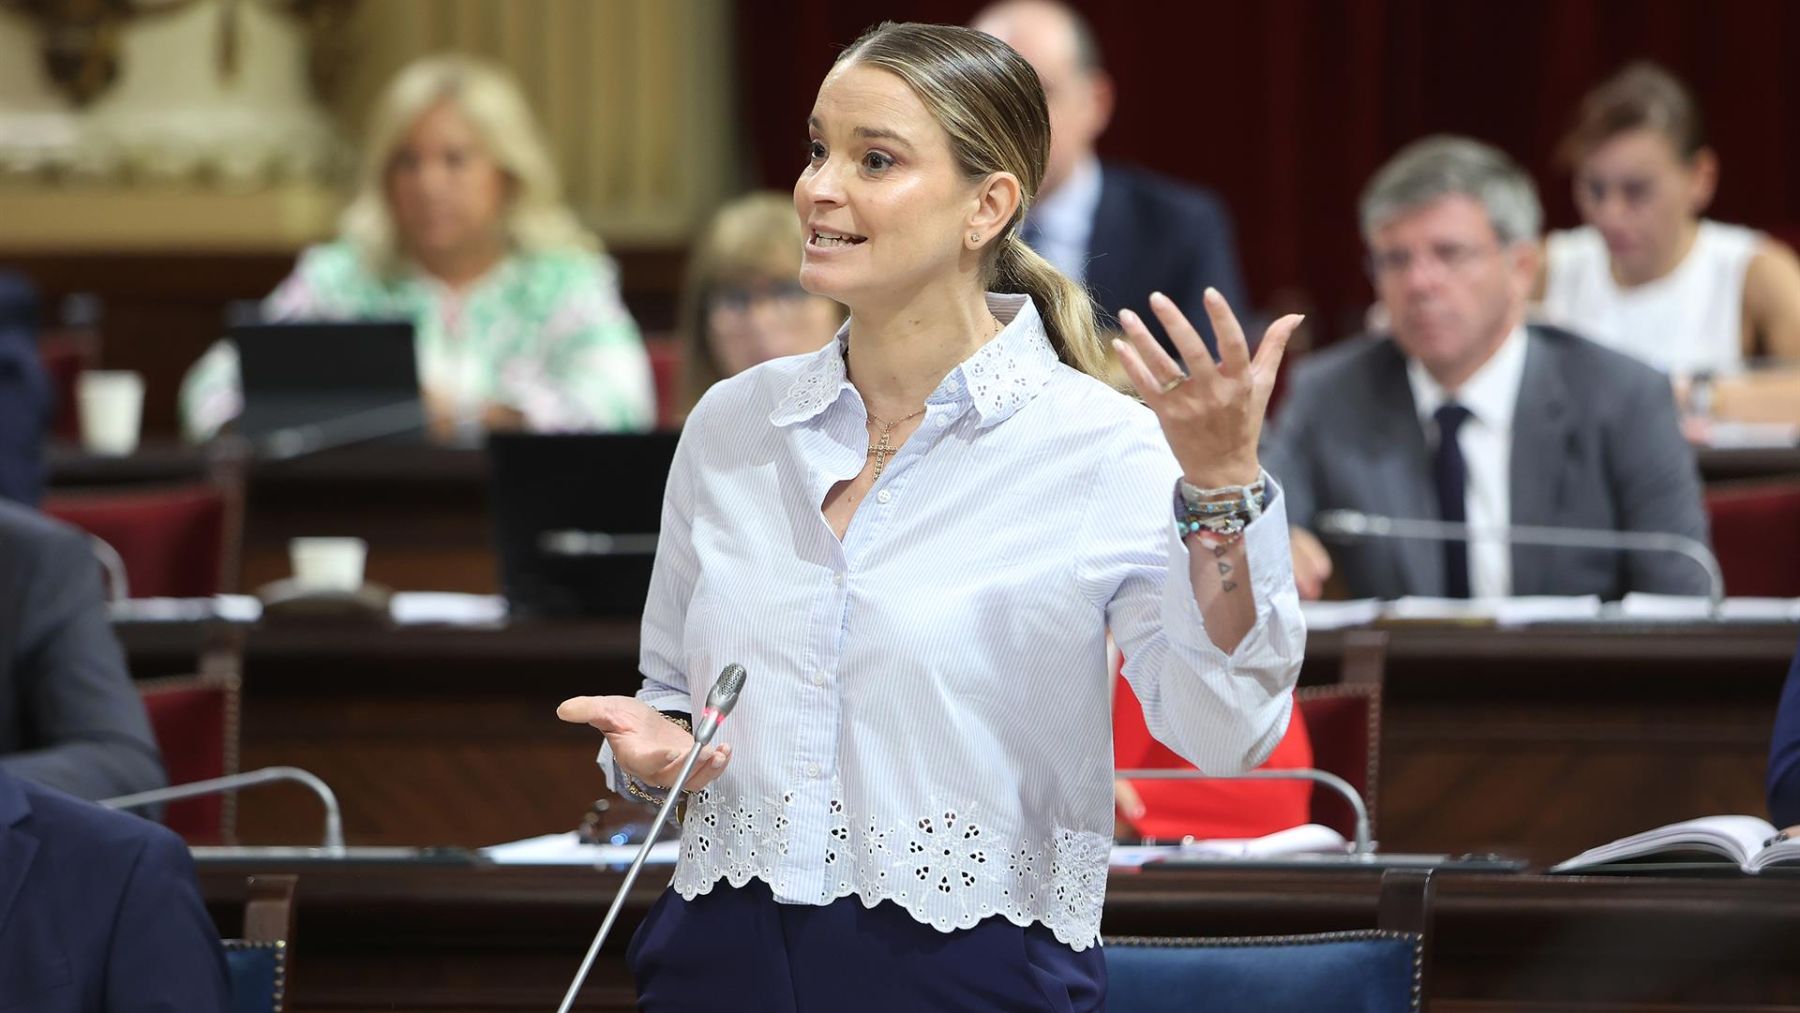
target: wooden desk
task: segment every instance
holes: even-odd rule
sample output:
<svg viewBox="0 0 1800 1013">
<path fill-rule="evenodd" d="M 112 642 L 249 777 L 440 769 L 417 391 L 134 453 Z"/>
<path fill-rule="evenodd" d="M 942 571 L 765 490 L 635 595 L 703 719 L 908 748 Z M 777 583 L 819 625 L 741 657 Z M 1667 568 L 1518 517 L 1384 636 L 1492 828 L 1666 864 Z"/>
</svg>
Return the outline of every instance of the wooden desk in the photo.
<svg viewBox="0 0 1800 1013">
<path fill-rule="evenodd" d="M 1800 938 L 1800 881 L 1621 879 L 1449 874 L 1437 880 L 1429 990 L 1433 1013 L 1474 1013 L 1500 1010 L 1729 1011 L 1788 1009 L 1800 992 L 1800 962 L 1793 959 L 1795 938 Z M 313 865 L 255 870 L 299 872 L 292 1010 L 319 1011 L 496 1011 L 554 1009 L 621 880 L 617 873 L 563 868 Z M 1295 871 L 1188 868 L 1112 874 L 1102 929 L 1112 935 L 1263 935 L 1374 927 L 1379 878 L 1371 870 Z M 633 990 L 622 957 L 628 939 L 667 879 L 654 869 L 637 884 L 583 995 L 583 1010 L 631 1010 Z M 226 932 L 241 902 L 246 865 L 215 863 L 201 866 L 202 889 Z"/>
<path fill-rule="evenodd" d="M 490 593 L 498 591 L 497 564 L 492 548 L 492 522 L 488 501 L 488 461 L 483 451 L 425 445 L 370 445 L 335 450 L 289 461 L 256 461 L 247 468 L 245 526 L 240 587 L 248 591 L 291 574 L 287 543 L 298 536 L 347 535 L 368 541 L 367 579 L 401 589 L 427 589 Z M 208 472 L 205 452 L 166 441 L 146 444 L 137 454 L 117 458 L 91 455 L 67 446 L 52 447 L 48 462 L 52 487 L 106 487 L 148 483 L 165 484 L 200 481 Z"/>
<path fill-rule="evenodd" d="M 497 567 L 492 548 L 492 519 L 488 502 L 488 465 L 483 451 L 469 449 L 372 445 L 331 451 L 289 462 L 257 462 L 249 466 L 242 588 L 252 589 L 290 574 L 286 543 L 292 537 L 310 535 L 353 535 L 369 541 L 368 578 L 396 588 L 492 593 L 497 590 Z M 164 441 L 148 443 L 137 455 L 124 458 L 93 457 L 71 447 L 52 447 L 49 462 L 51 486 L 91 486 L 153 481 L 195 481 L 205 473 L 205 461 L 200 451 Z M 1709 481 L 1800 474 L 1800 448 L 1711 451 L 1701 452 L 1702 471 Z"/>
<path fill-rule="evenodd" d="M 1762 811 L 1761 784 L 1774 708 L 1800 626 L 1670 626 L 1503 629 L 1398 628 L 1391 631 L 1376 834 L 1387 850 L 1457 853 L 1500 852 L 1548 864 L 1606 840 L 1695 815 Z M 352 843 L 475 846 L 570 828 L 604 788 L 594 764 L 598 735 L 555 721 L 553 708 L 568 695 L 635 692 L 637 631 L 630 623 L 516 623 L 492 629 L 256 627 L 245 633 L 243 767 L 295 764 L 319 773 L 341 796 Z M 319 833 L 316 806 L 298 789 L 272 788 L 242 797 L 239 826 L 250 843 L 311 843 Z M 126 624 L 119 627 L 139 678 L 191 668 L 206 630 L 187 624 Z M 1336 681 L 1344 634 L 1324 631 L 1310 637 L 1303 683 Z"/>
</svg>

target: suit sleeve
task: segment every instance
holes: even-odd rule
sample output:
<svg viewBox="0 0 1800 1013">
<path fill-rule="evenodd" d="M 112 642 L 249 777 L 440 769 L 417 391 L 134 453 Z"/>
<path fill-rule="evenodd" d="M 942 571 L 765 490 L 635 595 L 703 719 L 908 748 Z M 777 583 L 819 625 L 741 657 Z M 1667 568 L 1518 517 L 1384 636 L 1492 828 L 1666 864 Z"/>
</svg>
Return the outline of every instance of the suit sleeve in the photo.
<svg viewBox="0 0 1800 1013">
<path fill-rule="evenodd" d="M 1316 490 L 1308 436 L 1310 410 L 1317 385 L 1310 370 L 1301 366 L 1295 368 L 1279 414 L 1266 425 L 1259 453 L 1264 468 L 1283 488 L 1289 522 L 1297 527 L 1310 528 L 1317 506 Z"/>
<path fill-rule="evenodd" d="M 29 330 L 0 321 L 0 496 L 35 507 L 41 498 L 44 481 L 42 451 L 50 415 L 50 387 L 38 356 L 33 334 Z"/>
<path fill-rule="evenodd" d="M 1217 288 L 1234 310 L 1252 343 L 1261 336 L 1252 326 L 1252 310 L 1237 253 L 1233 220 L 1224 202 L 1208 192 L 1197 203 L 1197 221 L 1191 237 L 1195 245 L 1194 275 L 1190 283 L 1188 296 L 1191 301 L 1178 305 L 1202 307 L 1201 297 L 1207 287 Z"/>
<path fill-rule="evenodd" d="M 0 765 L 13 775 L 92 800 L 161 787 L 165 778 L 143 703 L 129 676 L 121 648 L 111 628 L 100 584 L 99 568 L 82 534 L 60 530 L 41 541 L 23 585 L 26 604 L 14 667 L 22 697 L 26 750 L 0 758 Z"/>
<path fill-rule="evenodd" d="M 158 828 L 145 845 L 127 883 L 108 950 L 105 1013 L 226 1013 L 230 1006 L 228 974 L 219 935 L 199 895 L 193 864 L 186 848 L 174 834 Z"/>
<path fill-rule="evenodd" d="M 1682 534 L 1710 545 L 1701 484 L 1695 454 L 1680 432 L 1673 395 L 1662 375 L 1645 370 L 1639 383 L 1634 384 L 1609 433 L 1608 457 L 1613 463 L 1611 481 L 1620 512 L 1620 530 Z M 1626 554 L 1626 591 L 1698 595 L 1710 593 L 1709 578 L 1693 561 L 1673 553 L 1632 552 Z"/>
</svg>

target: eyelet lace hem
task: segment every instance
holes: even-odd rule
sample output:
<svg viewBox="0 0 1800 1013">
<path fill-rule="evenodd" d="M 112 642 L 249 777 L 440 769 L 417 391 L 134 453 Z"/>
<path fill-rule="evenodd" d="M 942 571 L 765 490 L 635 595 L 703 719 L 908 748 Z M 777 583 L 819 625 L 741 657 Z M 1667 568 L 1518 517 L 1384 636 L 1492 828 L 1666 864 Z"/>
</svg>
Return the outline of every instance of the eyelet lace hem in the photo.
<svg viewBox="0 0 1800 1013">
<path fill-rule="evenodd" d="M 815 902 L 824 903 L 855 894 L 867 908 L 885 900 L 895 902 L 917 920 L 944 932 L 972 927 L 985 918 L 1000 916 L 1019 926 L 1044 923 L 1058 940 L 1078 951 L 1097 944 L 1111 843 L 1106 835 L 1057 827 L 1048 840 L 1008 839 L 988 824 L 972 806 L 951 804 L 934 797 L 929 811 L 903 823 L 852 817 L 835 794 L 829 803 L 829 829 L 823 852 L 825 876 Z M 687 900 L 708 892 L 722 879 L 736 889 L 757 878 L 780 890 L 783 876 L 782 862 L 794 852 L 792 794 L 760 803 L 723 801 L 710 790 L 693 798 L 684 828 L 673 888 Z"/>
</svg>

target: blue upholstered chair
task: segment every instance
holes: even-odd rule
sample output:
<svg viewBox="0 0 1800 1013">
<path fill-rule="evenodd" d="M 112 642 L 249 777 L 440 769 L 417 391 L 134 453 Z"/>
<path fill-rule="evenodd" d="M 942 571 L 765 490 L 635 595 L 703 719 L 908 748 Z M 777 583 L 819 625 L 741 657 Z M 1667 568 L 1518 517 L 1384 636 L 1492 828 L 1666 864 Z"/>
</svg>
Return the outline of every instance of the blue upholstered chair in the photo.
<svg viewBox="0 0 1800 1013">
<path fill-rule="evenodd" d="M 241 939 L 223 940 L 230 975 L 231 1013 L 281 1013 L 285 1002 L 287 953 L 285 941 L 260 942 Z"/>
<path fill-rule="evenodd" d="M 288 942 L 292 934 L 292 910 L 296 876 L 250 876 L 244 915 L 243 938 L 224 940 L 231 990 L 231 1013 L 283 1013 L 288 969 Z"/>
<path fill-rule="evenodd" d="M 1303 935 L 1256 937 L 1121 937 L 1104 939 L 1108 979 L 1107 1009 L 1112 1013 L 1398 1013 L 1424 1011 L 1430 888 L 1429 874 L 1390 872 L 1383 878 L 1379 928 Z"/>
</svg>

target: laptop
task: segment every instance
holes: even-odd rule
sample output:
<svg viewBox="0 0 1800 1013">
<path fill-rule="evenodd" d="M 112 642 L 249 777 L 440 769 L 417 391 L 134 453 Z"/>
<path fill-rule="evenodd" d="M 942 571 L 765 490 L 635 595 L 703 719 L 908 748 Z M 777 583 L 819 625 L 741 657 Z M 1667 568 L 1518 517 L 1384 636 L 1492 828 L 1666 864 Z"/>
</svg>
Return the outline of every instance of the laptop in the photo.
<svg viewBox="0 0 1800 1013">
<path fill-rule="evenodd" d="M 657 543 L 664 489 L 679 434 L 536 434 L 490 433 L 487 445 L 491 469 L 490 486 L 501 587 L 514 616 L 640 618 L 643 611 Z"/>
<path fill-rule="evenodd" d="M 373 440 L 419 441 L 424 437 L 425 415 L 418 384 L 413 325 L 409 322 L 295 322 L 287 323 L 239 323 L 228 331 L 239 352 L 245 406 L 236 426 L 265 456 L 283 458 Z"/>
</svg>

